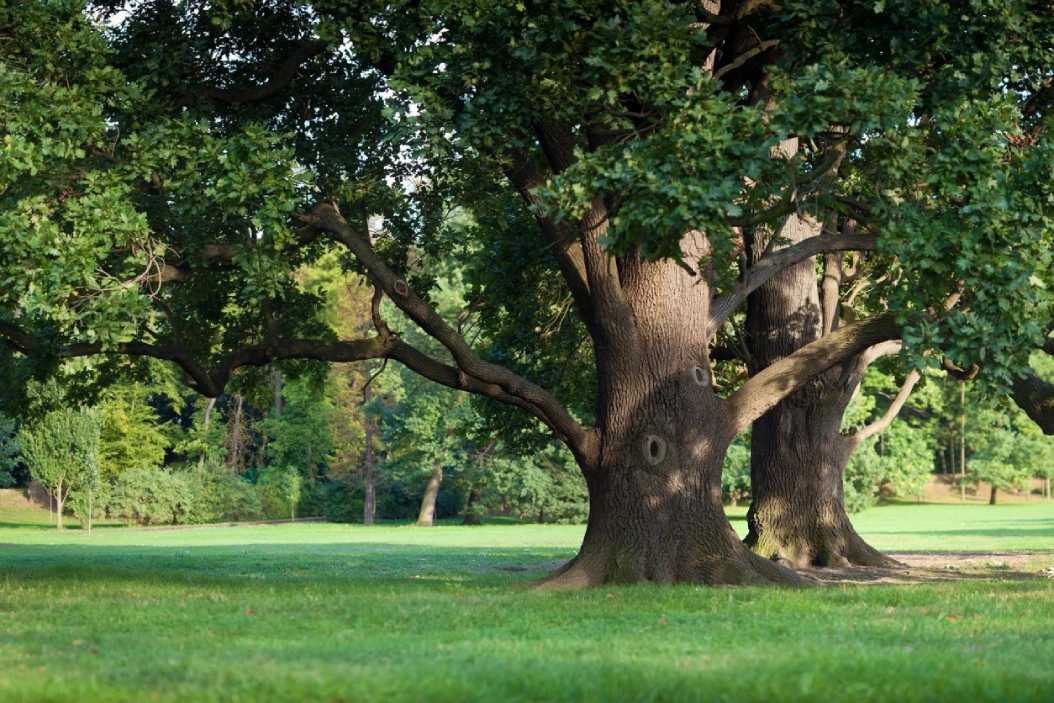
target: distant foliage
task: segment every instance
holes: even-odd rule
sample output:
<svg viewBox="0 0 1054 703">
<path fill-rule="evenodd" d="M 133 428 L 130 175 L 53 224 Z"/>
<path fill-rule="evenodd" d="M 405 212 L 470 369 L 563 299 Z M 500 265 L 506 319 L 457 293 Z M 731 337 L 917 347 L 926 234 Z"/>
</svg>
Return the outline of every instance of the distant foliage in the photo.
<svg viewBox="0 0 1054 703">
<path fill-rule="evenodd" d="M 178 524 L 187 521 L 193 512 L 195 497 L 193 487 L 184 474 L 163 470 L 144 468 L 134 468 L 123 471 L 114 485 L 109 502 L 109 512 L 110 516 L 140 525 Z"/>
<path fill-rule="evenodd" d="M 14 419 L 0 413 L 0 488 L 10 487 L 15 484 L 14 471 L 19 463 L 21 455 L 21 440 L 17 431 L 17 423 Z"/>
<path fill-rule="evenodd" d="M 732 506 L 736 506 L 738 502 L 749 498 L 751 489 L 750 454 L 750 435 L 748 431 L 735 439 L 730 446 L 722 468 L 722 492 Z"/>
</svg>

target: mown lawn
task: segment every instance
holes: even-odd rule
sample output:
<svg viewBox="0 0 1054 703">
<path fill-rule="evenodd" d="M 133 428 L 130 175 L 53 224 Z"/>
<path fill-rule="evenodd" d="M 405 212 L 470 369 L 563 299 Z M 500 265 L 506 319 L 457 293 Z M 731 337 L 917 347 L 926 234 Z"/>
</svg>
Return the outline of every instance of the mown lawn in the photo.
<svg viewBox="0 0 1054 703">
<path fill-rule="evenodd" d="M 147 532 L 106 527 L 89 536 L 78 530 L 54 531 L 24 524 L 0 526 L 0 701 L 562 701 L 719 701 L 1054 700 L 1054 580 L 995 570 L 987 578 L 921 585 L 819 587 L 802 590 L 632 586 L 559 593 L 519 588 L 576 551 L 581 526 L 373 527 L 316 524 Z M 896 506 L 872 510 L 856 518 L 860 531 L 881 549 L 900 551 L 1035 551 L 1032 572 L 1054 565 L 1054 505 Z"/>
</svg>

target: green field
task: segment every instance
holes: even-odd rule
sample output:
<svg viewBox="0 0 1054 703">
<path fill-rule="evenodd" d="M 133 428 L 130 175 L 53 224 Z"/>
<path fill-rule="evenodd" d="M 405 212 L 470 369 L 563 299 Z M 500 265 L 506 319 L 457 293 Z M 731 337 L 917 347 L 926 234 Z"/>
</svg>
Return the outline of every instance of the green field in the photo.
<svg viewBox="0 0 1054 703">
<path fill-rule="evenodd" d="M 1038 572 L 1054 565 L 1054 504 L 1037 503 L 1005 506 L 906 505 L 874 509 L 856 518 L 861 532 L 877 547 L 897 552 L 977 552 L 978 557 L 1015 550 L 1032 552 L 1022 565 L 953 573 L 960 580 L 908 585 L 837 585 L 798 590 L 639 586 L 571 592 L 537 591 L 521 587 L 573 554 L 582 536 L 581 526 L 373 527 L 320 524 L 154 531 L 101 527 L 89 536 L 77 528 L 59 533 L 28 517 L 0 511 L 0 701 L 493 701 L 564 700 L 719 701 L 1054 700 L 1054 582 Z M 732 520 L 743 528 L 742 510 Z"/>
</svg>

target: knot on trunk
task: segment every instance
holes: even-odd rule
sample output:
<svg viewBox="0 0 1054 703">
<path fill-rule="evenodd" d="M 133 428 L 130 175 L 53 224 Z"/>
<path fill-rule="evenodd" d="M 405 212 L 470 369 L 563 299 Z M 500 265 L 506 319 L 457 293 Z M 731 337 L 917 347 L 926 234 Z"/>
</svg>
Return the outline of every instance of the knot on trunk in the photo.
<svg viewBox="0 0 1054 703">
<path fill-rule="evenodd" d="M 394 292 L 399 296 L 404 297 L 409 294 L 409 289 L 407 283 L 402 279 L 397 279 L 393 285 Z"/>
<path fill-rule="evenodd" d="M 649 434 L 644 436 L 642 447 L 645 459 L 650 465 L 656 465 L 662 462 L 666 456 L 667 444 L 665 440 L 657 435 L 653 434 Z"/>
</svg>

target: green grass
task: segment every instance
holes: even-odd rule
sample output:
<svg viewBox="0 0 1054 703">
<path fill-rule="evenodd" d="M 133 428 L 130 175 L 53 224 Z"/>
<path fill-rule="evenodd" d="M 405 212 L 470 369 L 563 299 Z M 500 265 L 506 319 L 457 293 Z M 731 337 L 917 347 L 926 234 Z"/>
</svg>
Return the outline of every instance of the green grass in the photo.
<svg viewBox="0 0 1054 703">
<path fill-rule="evenodd" d="M 1054 701 L 1054 580 L 992 579 L 922 585 L 825 587 L 802 590 L 629 587 L 553 593 L 517 588 L 573 554 L 582 536 L 579 526 L 372 527 L 312 524 L 156 532 L 105 528 L 89 536 L 78 530 L 62 532 L 2 525 L 0 534 L 0 701 L 598 701 L 942 700 Z M 896 506 L 872 510 L 856 518 L 861 532 L 880 548 L 901 551 L 1036 550 L 1042 567 L 1054 562 L 1054 506 L 1047 504 L 1007 506 Z"/>
</svg>

